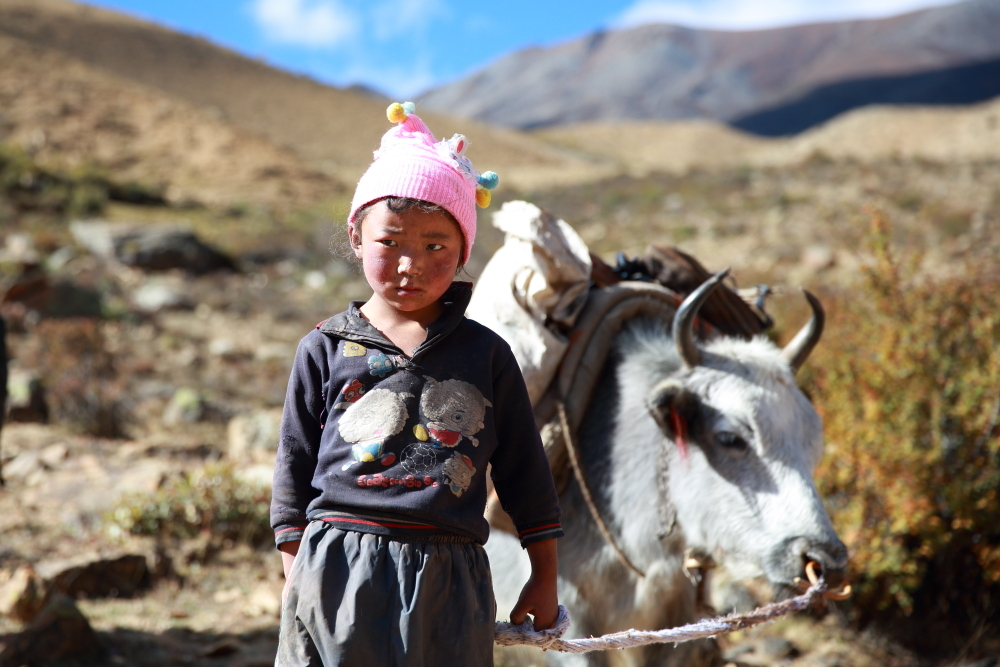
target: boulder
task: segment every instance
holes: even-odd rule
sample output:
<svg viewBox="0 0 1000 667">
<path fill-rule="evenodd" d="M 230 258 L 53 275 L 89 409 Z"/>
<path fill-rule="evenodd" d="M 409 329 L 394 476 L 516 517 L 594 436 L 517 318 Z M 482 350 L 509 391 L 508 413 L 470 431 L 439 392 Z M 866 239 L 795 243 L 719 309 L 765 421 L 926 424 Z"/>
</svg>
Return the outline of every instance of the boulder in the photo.
<svg viewBox="0 0 1000 667">
<path fill-rule="evenodd" d="M 182 269 L 193 274 L 201 274 L 217 270 L 236 270 L 232 259 L 217 249 L 201 241 L 189 227 L 181 224 L 165 225 L 142 225 L 96 221 L 77 221 L 70 224 L 70 229 L 76 241 L 92 253 L 100 257 L 112 258 L 127 265 L 149 271 L 163 271 L 173 269 Z"/>
<path fill-rule="evenodd" d="M 91 553 L 77 556 L 72 558 L 47 561 L 37 564 L 36 569 L 50 591 L 76 597 L 98 598 L 103 597 L 130 597 L 149 586 L 151 579 L 145 555 L 129 554 L 110 556 Z"/>
<path fill-rule="evenodd" d="M 26 665 L 33 667 L 92 665 L 101 661 L 106 651 L 90 624 L 71 598 L 57 594 L 52 597 L 41 611 L 22 632 L 7 639 L 7 645 L 0 654 L 0 664 L 13 666 Z"/>
<path fill-rule="evenodd" d="M 32 313 L 31 318 L 37 319 L 42 317 L 51 318 L 99 317 L 103 314 L 103 302 L 101 294 L 97 291 L 88 287 L 78 285 L 67 279 L 53 279 L 46 274 L 36 271 L 32 271 L 19 278 L 0 298 L 0 310 L 11 319 L 12 326 L 17 325 Z"/>
</svg>

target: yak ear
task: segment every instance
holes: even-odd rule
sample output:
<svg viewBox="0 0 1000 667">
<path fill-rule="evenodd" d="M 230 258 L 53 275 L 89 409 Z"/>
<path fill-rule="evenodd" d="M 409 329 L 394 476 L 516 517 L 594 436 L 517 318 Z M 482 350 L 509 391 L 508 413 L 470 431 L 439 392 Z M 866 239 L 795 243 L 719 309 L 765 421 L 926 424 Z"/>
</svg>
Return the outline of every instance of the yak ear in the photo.
<svg viewBox="0 0 1000 667">
<path fill-rule="evenodd" d="M 667 378 L 653 387 L 647 398 L 647 406 L 651 414 L 664 433 L 672 438 L 683 437 L 684 433 L 678 433 L 678 424 L 685 433 L 697 414 L 698 401 L 696 396 L 686 388 L 680 380 L 673 378 Z"/>
</svg>

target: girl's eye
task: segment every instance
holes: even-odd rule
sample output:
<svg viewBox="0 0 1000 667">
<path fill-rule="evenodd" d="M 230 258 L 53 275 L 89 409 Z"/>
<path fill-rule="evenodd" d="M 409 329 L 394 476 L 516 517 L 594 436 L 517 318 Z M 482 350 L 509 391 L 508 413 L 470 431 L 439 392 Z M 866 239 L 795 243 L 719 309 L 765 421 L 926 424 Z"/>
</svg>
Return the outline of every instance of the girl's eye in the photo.
<svg viewBox="0 0 1000 667">
<path fill-rule="evenodd" d="M 430 250 L 435 251 L 440 250 L 444 248 L 444 246 L 440 244 L 430 244 L 426 247 Z"/>
<path fill-rule="evenodd" d="M 397 245 L 395 241 L 390 239 L 383 239 L 378 241 L 380 243 L 388 247 L 394 247 Z"/>
</svg>

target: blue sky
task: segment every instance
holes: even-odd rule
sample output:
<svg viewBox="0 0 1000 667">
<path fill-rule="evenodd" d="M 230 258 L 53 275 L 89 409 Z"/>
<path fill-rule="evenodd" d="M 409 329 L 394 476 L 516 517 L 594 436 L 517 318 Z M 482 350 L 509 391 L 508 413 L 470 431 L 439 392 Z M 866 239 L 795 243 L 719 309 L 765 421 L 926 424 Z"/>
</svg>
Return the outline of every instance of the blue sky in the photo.
<svg viewBox="0 0 1000 667">
<path fill-rule="evenodd" d="M 929 6 L 947 4 L 954 0 L 717 0 L 619 0 L 560 2 L 537 0 L 507 0 L 502 3 L 435 0 L 87 0 L 91 4 L 129 13 L 209 40 L 279 67 L 339 86 L 361 83 L 401 99 L 475 71 L 499 57 L 525 47 L 550 45 L 605 28 L 621 28 L 656 22 L 735 30 L 771 27 L 804 22 L 886 16 Z"/>
</svg>

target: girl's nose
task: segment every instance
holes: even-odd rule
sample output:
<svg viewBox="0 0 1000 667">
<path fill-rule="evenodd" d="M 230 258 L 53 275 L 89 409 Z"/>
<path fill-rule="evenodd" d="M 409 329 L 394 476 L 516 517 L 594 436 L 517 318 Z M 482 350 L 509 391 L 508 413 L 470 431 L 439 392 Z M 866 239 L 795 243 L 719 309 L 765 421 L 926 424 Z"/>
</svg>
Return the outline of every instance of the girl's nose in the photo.
<svg viewBox="0 0 1000 667">
<path fill-rule="evenodd" d="M 420 274 L 420 269 L 419 264 L 414 257 L 407 255 L 401 256 L 398 268 L 398 272 L 403 275 L 412 276 L 416 276 Z"/>
</svg>

